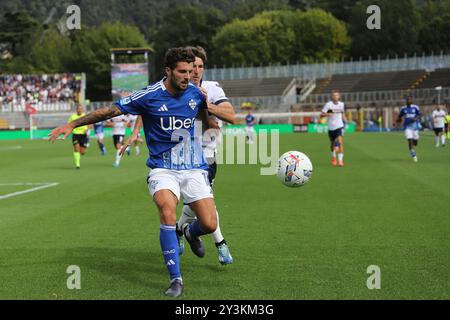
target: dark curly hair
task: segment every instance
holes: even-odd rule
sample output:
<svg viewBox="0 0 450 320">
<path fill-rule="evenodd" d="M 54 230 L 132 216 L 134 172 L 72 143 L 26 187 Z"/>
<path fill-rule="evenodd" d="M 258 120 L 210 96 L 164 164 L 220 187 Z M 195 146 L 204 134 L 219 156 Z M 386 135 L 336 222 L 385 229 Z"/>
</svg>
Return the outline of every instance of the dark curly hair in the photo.
<svg viewBox="0 0 450 320">
<path fill-rule="evenodd" d="M 164 63 L 165 67 L 169 67 L 172 70 L 176 68 L 178 62 L 184 62 L 193 63 L 195 60 L 195 55 L 192 50 L 192 49 L 184 47 L 179 47 L 177 48 L 171 48 L 166 51 L 164 59 Z"/>
<path fill-rule="evenodd" d="M 189 46 L 188 49 L 191 49 L 195 56 L 201 58 L 204 64 L 205 63 L 206 65 L 207 60 L 207 56 L 206 52 L 204 48 L 200 46 Z"/>
</svg>

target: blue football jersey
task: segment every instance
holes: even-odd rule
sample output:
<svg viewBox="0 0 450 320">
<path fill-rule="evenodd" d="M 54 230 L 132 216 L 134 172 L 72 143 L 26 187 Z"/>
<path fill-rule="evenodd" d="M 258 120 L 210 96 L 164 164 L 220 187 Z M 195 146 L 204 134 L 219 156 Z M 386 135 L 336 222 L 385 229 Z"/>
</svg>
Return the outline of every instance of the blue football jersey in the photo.
<svg viewBox="0 0 450 320">
<path fill-rule="evenodd" d="M 104 126 L 103 122 L 99 122 L 94 124 L 94 130 L 96 134 L 103 133 L 104 131 Z"/>
<path fill-rule="evenodd" d="M 252 115 L 247 115 L 245 119 L 247 127 L 248 126 L 252 126 L 254 125 L 253 122 L 255 119 L 256 118 Z"/>
<path fill-rule="evenodd" d="M 420 130 L 419 129 L 419 118 L 421 114 L 420 111 L 419 107 L 416 105 L 409 105 L 411 106 L 406 106 L 402 107 L 402 108 L 399 115 L 400 117 L 404 117 L 404 129 Z"/>
<path fill-rule="evenodd" d="M 151 168 L 161 168 L 174 170 L 207 169 L 208 166 L 203 156 L 201 139 L 202 133 L 201 122 L 198 127 L 195 120 L 199 110 L 207 108 L 205 97 L 197 87 L 190 83 L 185 91 L 177 96 L 171 95 L 164 86 L 164 79 L 115 102 L 116 106 L 125 114 L 141 115 L 147 144 L 149 151 L 149 157 L 146 165 Z"/>
</svg>

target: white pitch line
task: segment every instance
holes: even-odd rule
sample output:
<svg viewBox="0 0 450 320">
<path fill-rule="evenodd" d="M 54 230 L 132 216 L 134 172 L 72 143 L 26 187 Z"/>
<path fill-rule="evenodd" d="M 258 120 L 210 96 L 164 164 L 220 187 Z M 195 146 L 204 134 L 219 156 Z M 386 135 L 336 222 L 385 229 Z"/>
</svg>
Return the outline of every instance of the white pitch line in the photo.
<svg viewBox="0 0 450 320">
<path fill-rule="evenodd" d="M 0 147 L 0 151 L 5 151 L 16 150 L 20 150 L 24 148 L 21 146 L 11 146 L 9 147 Z"/>
<path fill-rule="evenodd" d="M 59 183 L 12 183 L 6 184 L 8 183 L 2 183 L 4 184 L 0 184 L 0 186 L 6 186 L 10 185 L 15 186 L 23 185 L 27 186 L 38 185 L 37 187 L 25 190 L 12 193 L 1 196 L 0 195 L 0 200 L 1 200 L 12 197 L 17 196 L 28 193 L 55 186 L 59 185 Z"/>
</svg>

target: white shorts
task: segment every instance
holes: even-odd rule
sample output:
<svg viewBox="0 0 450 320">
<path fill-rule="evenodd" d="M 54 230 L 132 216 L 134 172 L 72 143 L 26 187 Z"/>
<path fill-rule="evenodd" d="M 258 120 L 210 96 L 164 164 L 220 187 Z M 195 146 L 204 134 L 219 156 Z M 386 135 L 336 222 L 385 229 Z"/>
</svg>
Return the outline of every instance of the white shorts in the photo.
<svg viewBox="0 0 450 320">
<path fill-rule="evenodd" d="M 155 193 L 161 190 L 171 190 L 180 202 L 180 195 L 182 195 L 185 204 L 189 204 L 207 198 L 213 198 L 212 188 L 211 187 L 208 178 L 208 172 L 205 170 L 177 170 L 159 169 L 160 168 L 151 170 L 148 179 L 148 185 L 151 196 L 154 197 Z"/>
<path fill-rule="evenodd" d="M 419 140 L 419 130 L 409 129 L 405 129 L 405 133 L 406 139 L 411 140 Z"/>
<path fill-rule="evenodd" d="M 97 140 L 103 140 L 104 138 L 104 133 L 103 132 L 101 133 L 96 133 L 95 136 Z"/>
<path fill-rule="evenodd" d="M 255 133 L 254 127 L 252 126 L 246 126 L 246 134 L 249 135 L 254 135 Z"/>
</svg>

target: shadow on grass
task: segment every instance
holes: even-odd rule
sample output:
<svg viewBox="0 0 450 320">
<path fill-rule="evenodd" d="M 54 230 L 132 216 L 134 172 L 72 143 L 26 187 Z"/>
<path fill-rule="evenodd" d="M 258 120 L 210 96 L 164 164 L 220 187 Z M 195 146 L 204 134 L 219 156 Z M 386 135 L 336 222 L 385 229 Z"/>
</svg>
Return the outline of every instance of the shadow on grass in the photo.
<svg viewBox="0 0 450 320">
<path fill-rule="evenodd" d="M 112 278 L 118 277 L 139 287 L 149 287 L 160 290 L 163 282 L 164 284 L 169 280 L 164 266 L 161 252 L 155 252 L 145 249 L 131 249 L 80 247 L 67 250 L 63 260 L 70 261 L 84 269 L 93 270 Z"/>
</svg>

